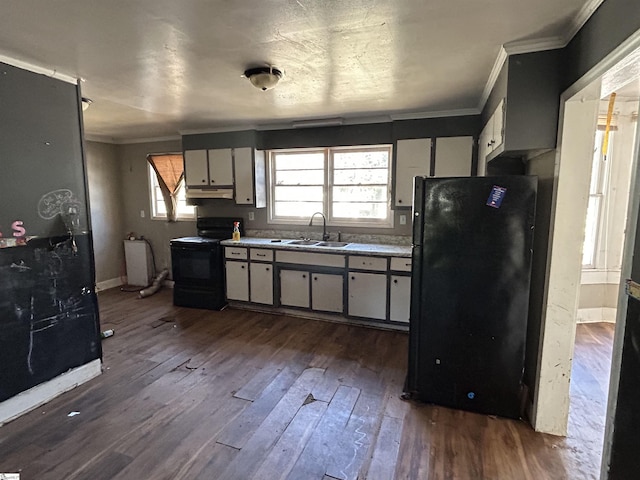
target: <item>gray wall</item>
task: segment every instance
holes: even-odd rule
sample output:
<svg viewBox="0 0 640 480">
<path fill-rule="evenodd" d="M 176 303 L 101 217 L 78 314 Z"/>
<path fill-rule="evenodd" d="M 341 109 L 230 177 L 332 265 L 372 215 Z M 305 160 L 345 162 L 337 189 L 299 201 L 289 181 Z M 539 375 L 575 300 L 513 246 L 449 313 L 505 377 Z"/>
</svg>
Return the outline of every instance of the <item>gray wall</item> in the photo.
<svg viewBox="0 0 640 480">
<path fill-rule="evenodd" d="M 97 283 L 119 278 L 124 275 L 124 255 L 122 243 L 126 233 L 124 229 L 124 215 L 122 189 L 120 179 L 120 164 L 116 145 L 93 142 L 85 142 L 86 152 L 88 186 L 91 210 L 90 212 L 93 235 Z"/>
<path fill-rule="evenodd" d="M 578 32 L 563 51 L 564 78 L 563 85 L 563 90 L 569 87 L 579 79 L 630 36 L 640 29 L 640 2 L 633 0 L 605 0 L 589 19 L 582 29 Z"/>
<path fill-rule="evenodd" d="M 117 146 L 124 211 L 122 226 L 123 235 L 129 232 L 134 232 L 136 236 L 142 236 L 150 241 L 155 257 L 155 265 L 158 271 L 164 268 L 171 270 L 169 239 L 185 236 L 192 236 L 196 234 L 195 221 L 184 221 L 172 222 L 151 219 L 148 172 L 146 156 L 150 153 L 157 153 L 180 152 L 182 148 L 180 140 L 122 145 Z M 118 248 L 124 249 L 122 240 Z M 144 217 L 141 217 L 141 211 L 144 211 Z"/>
<path fill-rule="evenodd" d="M 554 175 L 556 151 L 552 150 L 532 159 L 527 164 L 527 174 L 538 176 L 538 192 L 536 206 L 536 214 L 534 238 L 534 252 L 532 262 L 531 284 L 527 335 L 524 382 L 530 389 L 530 397 L 533 398 L 539 351 L 539 344 L 541 335 L 542 315 L 544 307 L 544 292 L 545 288 L 549 238 L 554 182 Z"/>
</svg>

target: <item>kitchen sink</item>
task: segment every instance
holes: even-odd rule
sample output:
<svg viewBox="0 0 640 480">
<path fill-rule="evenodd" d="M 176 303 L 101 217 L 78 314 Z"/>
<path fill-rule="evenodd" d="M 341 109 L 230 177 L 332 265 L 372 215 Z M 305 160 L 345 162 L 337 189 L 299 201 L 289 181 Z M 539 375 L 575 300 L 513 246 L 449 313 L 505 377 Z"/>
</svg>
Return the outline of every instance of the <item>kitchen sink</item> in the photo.
<svg viewBox="0 0 640 480">
<path fill-rule="evenodd" d="M 317 243 L 317 245 L 315 246 L 322 247 L 331 247 L 338 248 L 346 246 L 350 244 L 346 242 L 336 242 L 326 241 L 328 242 L 323 242 Z"/>
<path fill-rule="evenodd" d="M 320 242 L 313 240 L 304 239 L 302 240 L 296 240 L 288 242 L 288 244 L 293 245 L 304 245 L 309 246 L 316 245 Z"/>
</svg>

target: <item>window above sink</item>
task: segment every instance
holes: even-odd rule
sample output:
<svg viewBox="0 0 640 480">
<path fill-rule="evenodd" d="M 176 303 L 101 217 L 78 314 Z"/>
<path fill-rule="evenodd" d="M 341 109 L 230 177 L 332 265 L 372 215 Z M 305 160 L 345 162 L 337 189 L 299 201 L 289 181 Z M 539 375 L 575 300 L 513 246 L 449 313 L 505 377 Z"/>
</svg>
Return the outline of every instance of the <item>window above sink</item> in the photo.
<svg viewBox="0 0 640 480">
<path fill-rule="evenodd" d="M 326 212 L 327 226 L 354 226 L 384 228 L 393 228 L 393 220 L 390 198 L 392 145 L 375 145 L 368 146 L 275 150 L 269 152 L 268 158 L 269 224 L 293 224 L 304 225 L 312 214 L 319 211 Z"/>
</svg>

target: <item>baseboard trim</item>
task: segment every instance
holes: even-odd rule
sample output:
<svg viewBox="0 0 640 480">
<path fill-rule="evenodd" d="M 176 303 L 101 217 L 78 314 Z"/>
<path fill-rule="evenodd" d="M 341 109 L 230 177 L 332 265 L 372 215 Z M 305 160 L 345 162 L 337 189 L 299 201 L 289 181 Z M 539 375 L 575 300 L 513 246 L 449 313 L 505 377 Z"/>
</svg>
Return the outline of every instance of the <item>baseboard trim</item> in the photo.
<svg viewBox="0 0 640 480">
<path fill-rule="evenodd" d="M 576 317 L 577 323 L 591 323 L 602 322 L 615 323 L 617 310 L 616 308 L 608 307 L 598 307 L 596 308 L 584 308 L 578 309 Z"/>
<path fill-rule="evenodd" d="M 101 374 L 101 360 L 97 359 L 93 361 L 64 373 L 58 376 L 53 379 L 20 393 L 1 403 L 0 404 L 0 426 L 1 426 L 34 409 L 52 400 L 56 397 L 96 377 Z"/>
<path fill-rule="evenodd" d="M 115 278 L 103 281 L 96 284 L 96 291 L 98 292 L 112 288 L 120 286 L 123 284 L 121 279 L 119 278 Z"/>
</svg>

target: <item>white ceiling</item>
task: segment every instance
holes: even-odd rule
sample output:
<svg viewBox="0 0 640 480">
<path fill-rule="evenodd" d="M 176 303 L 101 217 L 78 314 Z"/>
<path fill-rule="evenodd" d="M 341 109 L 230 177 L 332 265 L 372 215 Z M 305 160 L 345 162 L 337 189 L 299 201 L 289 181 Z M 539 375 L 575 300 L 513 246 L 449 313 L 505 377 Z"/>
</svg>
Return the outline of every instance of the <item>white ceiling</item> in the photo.
<svg viewBox="0 0 640 480">
<path fill-rule="evenodd" d="M 185 132 L 289 124 L 292 120 L 343 117 L 347 122 L 366 117 L 398 118 L 442 115 L 446 113 L 477 113 L 484 100 L 503 46 L 514 53 L 563 46 L 603 0 L 168 0 L 0 0 L 0 55 L 7 59 L 25 62 L 60 74 L 82 78 L 82 94 L 94 100 L 84 117 L 86 134 L 116 142 L 145 138 L 176 136 Z M 261 92 L 240 76 L 247 67 L 271 64 L 285 71 L 285 77 L 273 91 Z"/>
</svg>

